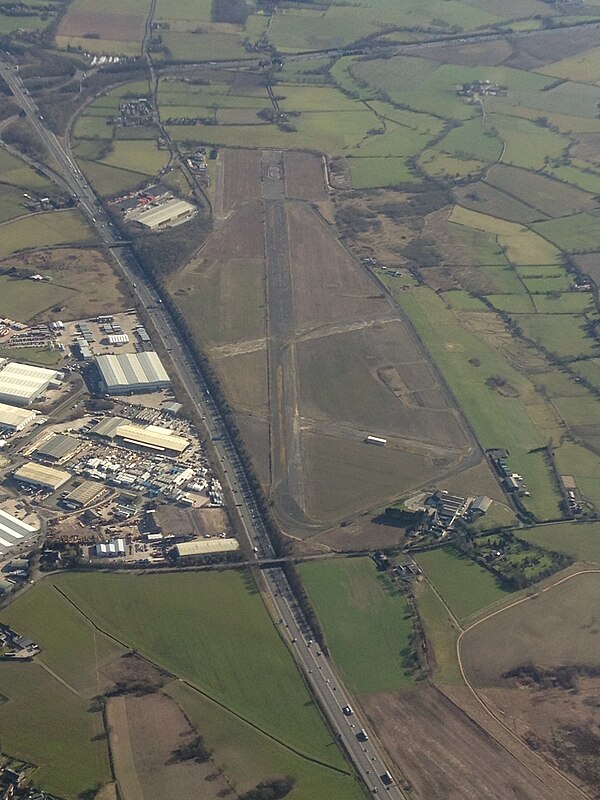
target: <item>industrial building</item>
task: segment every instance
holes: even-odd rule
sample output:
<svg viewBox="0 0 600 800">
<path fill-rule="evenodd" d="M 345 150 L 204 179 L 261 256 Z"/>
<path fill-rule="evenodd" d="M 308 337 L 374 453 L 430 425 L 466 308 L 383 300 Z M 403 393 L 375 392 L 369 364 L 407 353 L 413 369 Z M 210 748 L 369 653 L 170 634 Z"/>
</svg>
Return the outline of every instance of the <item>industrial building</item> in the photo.
<svg viewBox="0 0 600 800">
<path fill-rule="evenodd" d="M 105 489 L 102 484 L 89 481 L 84 481 L 66 496 L 63 501 L 63 505 L 76 509 L 83 508 L 93 502 Z"/>
<path fill-rule="evenodd" d="M 170 380 L 156 352 L 151 351 L 132 354 L 100 355 L 96 358 L 96 364 L 99 372 L 101 388 L 110 395 L 155 391 L 165 388 L 170 385 Z"/>
<path fill-rule="evenodd" d="M 61 486 L 69 480 L 71 476 L 68 472 L 39 464 L 30 462 L 17 469 L 14 473 L 14 477 L 17 481 L 48 490 L 55 491 Z"/>
<path fill-rule="evenodd" d="M 0 402 L 20 406 L 30 406 L 48 387 L 55 388 L 59 386 L 63 376 L 59 371 L 9 361 L 0 360 Z"/>
<path fill-rule="evenodd" d="M 210 539 L 195 540 L 177 544 L 176 549 L 177 555 L 181 558 L 196 556 L 204 556 L 212 554 L 231 552 L 239 550 L 239 542 L 233 538 L 212 538 Z"/>
<path fill-rule="evenodd" d="M 35 450 L 36 456 L 42 459 L 54 462 L 58 462 L 66 459 L 74 453 L 80 445 L 80 442 L 74 437 L 64 434 L 54 434 Z"/>
<path fill-rule="evenodd" d="M 31 423 L 35 418 L 37 412 L 30 409 L 25 409 L 1 403 L 0 404 L 0 431 L 17 432 L 21 430 Z"/>
<path fill-rule="evenodd" d="M 173 227 L 186 221 L 192 217 L 196 211 L 196 207 L 188 202 L 174 198 L 158 205 L 146 206 L 132 211 L 126 216 L 127 221 L 134 221 L 143 227 L 153 231 L 168 227 Z"/>
<path fill-rule="evenodd" d="M 0 553 L 3 548 L 13 547 L 30 536 L 37 531 L 37 528 L 24 522 L 0 509 Z"/>
<path fill-rule="evenodd" d="M 115 539 L 107 543 L 100 543 L 95 545 L 95 552 L 96 556 L 101 558 L 106 557 L 118 557 L 126 555 L 126 544 L 124 539 Z"/>
<path fill-rule="evenodd" d="M 103 420 L 91 429 L 90 433 L 115 440 L 119 443 L 136 447 L 146 448 L 172 455 L 180 455 L 190 444 L 188 439 L 175 433 L 172 429 L 159 426 L 150 425 L 146 427 L 134 424 L 122 417 L 110 417 Z"/>
</svg>

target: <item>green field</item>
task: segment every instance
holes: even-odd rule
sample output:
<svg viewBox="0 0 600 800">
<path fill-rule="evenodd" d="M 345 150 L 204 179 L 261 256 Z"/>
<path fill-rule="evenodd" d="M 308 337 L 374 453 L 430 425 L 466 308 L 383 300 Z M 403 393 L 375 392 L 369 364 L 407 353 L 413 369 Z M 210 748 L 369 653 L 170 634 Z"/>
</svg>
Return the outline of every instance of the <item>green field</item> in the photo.
<svg viewBox="0 0 600 800">
<path fill-rule="evenodd" d="M 447 548 L 443 548 L 420 553 L 416 555 L 416 561 L 441 597 L 459 621 L 464 621 L 489 605 L 505 598 L 510 593 L 491 573 L 469 558 L 461 555 L 457 551 Z"/>
<path fill-rule="evenodd" d="M 378 573 L 371 558 L 350 558 L 315 562 L 301 566 L 300 573 L 311 601 L 320 619 L 331 654 L 343 677 L 345 683 L 352 692 L 381 692 L 395 690 L 412 684 L 413 680 L 407 667 L 412 651 L 410 639 L 413 629 L 413 622 L 404 596 L 386 574 Z"/>
<path fill-rule="evenodd" d="M 36 248 L 60 244 L 90 242 L 93 238 L 92 232 L 76 210 L 41 213 L 5 223 L 0 226 L 0 259 L 4 259 L 13 252 L 27 248 Z"/>
<path fill-rule="evenodd" d="M 580 213 L 572 216 L 536 224 L 531 227 L 566 252 L 581 252 L 594 251 L 600 248 L 600 218 L 586 213 Z"/>
<path fill-rule="evenodd" d="M 132 577 L 92 574 L 70 574 L 52 580 L 83 613 L 126 645 L 200 689 L 258 727 L 287 744 L 337 767 L 344 768 L 344 762 L 340 752 L 331 746 L 330 737 L 297 671 L 293 661 L 266 613 L 262 601 L 250 577 L 231 571 L 220 574 L 185 574 Z"/>
<path fill-rule="evenodd" d="M 420 582 L 415 589 L 415 600 L 420 620 L 428 645 L 428 659 L 433 669 L 433 674 L 435 681 L 444 684 L 457 684 L 462 683 L 462 678 L 457 660 L 456 645 L 459 632 L 457 625 L 452 619 L 438 596 L 427 582 Z"/>
<path fill-rule="evenodd" d="M 600 523 L 576 523 L 567 522 L 556 525 L 539 527 L 519 532 L 519 538 L 546 549 L 566 554 L 580 561 L 600 562 Z"/>
<path fill-rule="evenodd" d="M 89 711 L 90 701 L 75 694 L 56 680 L 37 663 L 0 662 L 0 686 L 7 701 L 0 704 L 0 726 L 2 730 L 2 750 L 15 757 L 38 766 L 33 777 L 34 784 L 67 800 L 77 800 L 83 793 L 112 780 L 106 739 L 102 736 L 104 729 L 101 713 Z"/>
</svg>

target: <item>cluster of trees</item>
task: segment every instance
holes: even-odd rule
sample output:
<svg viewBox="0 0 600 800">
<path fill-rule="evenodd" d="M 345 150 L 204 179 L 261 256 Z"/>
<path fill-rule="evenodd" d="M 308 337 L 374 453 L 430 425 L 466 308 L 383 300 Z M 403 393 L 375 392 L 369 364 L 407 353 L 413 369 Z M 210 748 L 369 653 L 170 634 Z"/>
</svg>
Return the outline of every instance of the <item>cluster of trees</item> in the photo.
<svg viewBox="0 0 600 800">
<path fill-rule="evenodd" d="M 203 763 L 209 760 L 212 752 L 206 746 L 201 736 L 197 735 L 191 740 L 173 751 L 170 759 L 171 763 L 179 763 L 192 760 L 198 763 Z"/>
<path fill-rule="evenodd" d="M 247 5 L 246 0 L 212 0 L 211 14 L 213 22 L 223 22 L 241 25 L 245 25 L 249 14 L 249 10 Z"/>
<path fill-rule="evenodd" d="M 600 665 L 563 665 L 555 667 L 547 668 L 531 664 L 523 664 L 503 673 L 502 678 L 513 678 L 519 683 L 525 685 L 534 685 L 541 689 L 548 689 L 559 688 L 569 691 L 576 690 L 578 686 L 578 678 L 583 677 L 600 677 Z"/>
<path fill-rule="evenodd" d="M 240 796 L 239 800 L 281 800 L 289 794 L 295 785 L 295 779 L 291 776 L 277 777 L 260 783 L 254 788 Z"/>
</svg>

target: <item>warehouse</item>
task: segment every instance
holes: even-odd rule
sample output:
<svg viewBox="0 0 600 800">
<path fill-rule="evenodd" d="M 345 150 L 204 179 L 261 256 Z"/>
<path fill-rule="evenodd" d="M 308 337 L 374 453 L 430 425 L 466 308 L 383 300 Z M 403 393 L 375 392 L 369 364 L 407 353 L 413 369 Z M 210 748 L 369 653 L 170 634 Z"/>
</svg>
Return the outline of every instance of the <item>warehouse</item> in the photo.
<svg viewBox="0 0 600 800">
<path fill-rule="evenodd" d="M 59 462 L 68 459 L 77 449 L 80 443 L 76 438 L 63 434 L 54 434 L 41 445 L 35 452 L 39 458 L 53 462 Z"/>
<path fill-rule="evenodd" d="M 14 473 L 14 479 L 20 482 L 52 491 L 56 491 L 61 486 L 69 480 L 71 476 L 68 472 L 38 464 L 30 462 L 17 469 Z"/>
<path fill-rule="evenodd" d="M 0 403 L 0 431 L 17 432 L 21 430 L 31 423 L 35 418 L 37 412 L 33 410 L 20 408 L 2 403 Z"/>
<path fill-rule="evenodd" d="M 13 362 L 4 361 L 0 366 L 0 402 L 21 406 L 30 406 L 48 387 L 56 388 L 62 379 L 62 373 L 54 370 Z"/>
<path fill-rule="evenodd" d="M 180 543 L 175 547 L 178 557 L 182 558 L 194 556 L 203 556 L 220 553 L 233 552 L 239 550 L 239 544 L 237 540 L 233 538 L 212 538 L 210 539 L 196 540 Z"/>
<path fill-rule="evenodd" d="M 77 487 L 66 496 L 63 501 L 63 505 L 76 509 L 84 508 L 95 500 L 105 489 L 102 484 L 89 481 L 84 481 L 81 485 Z"/>
<path fill-rule="evenodd" d="M 100 355 L 96 358 L 96 363 L 100 376 L 101 387 L 108 395 L 113 395 L 153 391 L 157 391 L 170 385 L 170 380 L 156 352 L 151 351 L 132 354 Z"/>
<path fill-rule="evenodd" d="M 189 441 L 184 437 L 177 435 L 170 429 L 157 426 L 151 426 L 143 427 L 131 424 L 125 424 L 120 426 L 116 429 L 115 436 L 116 440 L 122 440 L 123 443 L 136 446 L 179 455 L 189 446 Z"/>
<path fill-rule="evenodd" d="M 130 212 L 127 217 L 127 221 L 134 221 L 143 227 L 153 231 L 168 227 L 173 227 L 182 223 L 191 218 L 196 211 L 196 207 L 185 201 L 174 198 L 160 205 L 149 207 L 143 207 Z"/>
<path fill-rule="evenodd" d="M 0 554 L 3 548 L 14 547 L 35 533 L 38 529 L 31 525 L 27 524 L 4 511 L 0 509 Z"/>
</svg>

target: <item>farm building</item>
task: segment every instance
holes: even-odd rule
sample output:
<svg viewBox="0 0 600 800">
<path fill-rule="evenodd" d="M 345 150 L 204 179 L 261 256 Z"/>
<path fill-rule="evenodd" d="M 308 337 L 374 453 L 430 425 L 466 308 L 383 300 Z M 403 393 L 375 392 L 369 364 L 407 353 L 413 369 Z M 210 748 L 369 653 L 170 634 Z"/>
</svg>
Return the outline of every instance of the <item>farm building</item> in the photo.
<svg viewBox="0 0 600 800">
<path fill-rule="evenodd" d="M 65 434 L 54 434 L 41 445 L 35 452 L 39 458 L 53 462 L 58 462 L 67 459 L 79 446 L 79 441 L 73 437 Z"/>
<path fill-rule="evenodd" d="M 221 553 L 232 552 L 239 550 L 239 542 L 233 538 L 212 538 L 179 543 L 176 547 L 177 555 L 181 558 L 196 556 L 202 556 Z"/>
<path fill-rule="evenodd" d="M 172 227 L 184 222 L 191 218 L 196 211 L 196 207 L 185 201 L 174 198 L 159 205 L 137 209 L 129 213 L 126 220 L 136 222 L 141 226 L 155 232 L 161 228 Z"/>
<path fill-rule="evenodd" d="M 4 360 L 0 365 L 0 402 L 21 406 L 30 406 L 49 387 L 54 387 L 59 385 L 62 379 L 62 373 L 54 370 Z"/>
<path fill-rule="evenodd" d="M 68 494 L 64 500 L 64 505 L 76 508 L 82 508 L 94 501 L 105 489 L 102 484 L 89 481 L 85 481 Z"/>
<path fill-rule="evenodd" d="M 24 540 L 37 530 L 34 526 L 27 524 L 4 511 L 0 509 L 0 548 L 5 547 L 12 547 Z"/>
<path fill-rule="evenodd" d="M 134 354 L 100 355 L 96 358 L 96 363 L 100 376 L 101 386 L 107 394 L 112 395 L 152 391 L 157 391 L 170 385 L 170 380 L 156 352 L 148 351 Z"/>
<path fill-rule="evenodd" d="M 17 481 L 48 490 L 55 491 L 70 479 L 70 474 L 65 471 L 30 462 L 18 468 L 14 473 L 14 477 Z"/>
<path fill-rule="evenodd" d="M 1 403 L 0 404 L 0 430 L 10 432 L 16 432 L 23 429 L 35 419 L 37 412 L 30 409 L 25 409 Z"/>
</svg>

